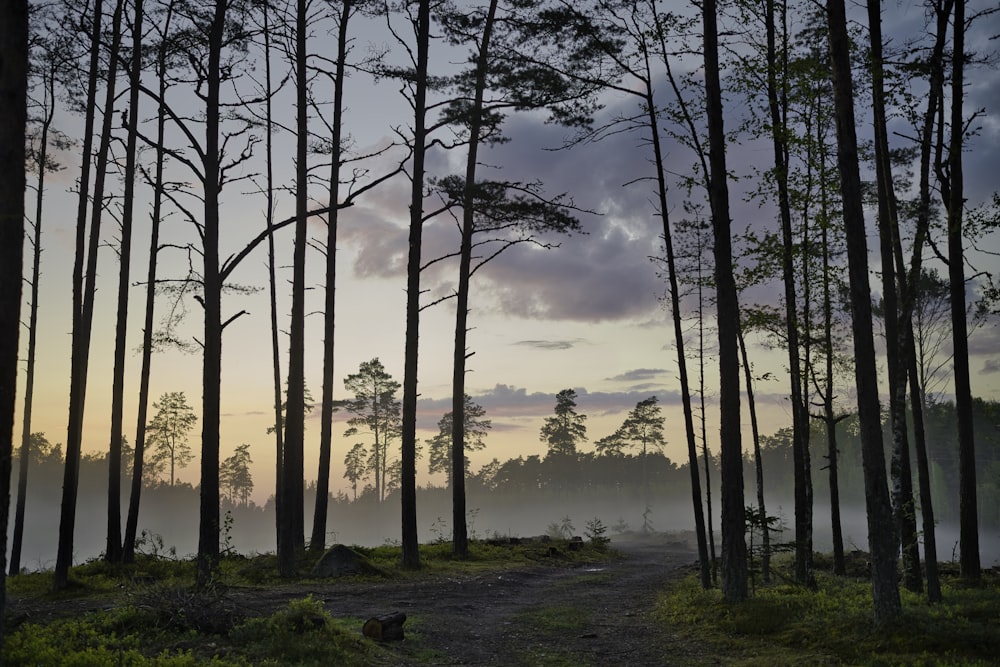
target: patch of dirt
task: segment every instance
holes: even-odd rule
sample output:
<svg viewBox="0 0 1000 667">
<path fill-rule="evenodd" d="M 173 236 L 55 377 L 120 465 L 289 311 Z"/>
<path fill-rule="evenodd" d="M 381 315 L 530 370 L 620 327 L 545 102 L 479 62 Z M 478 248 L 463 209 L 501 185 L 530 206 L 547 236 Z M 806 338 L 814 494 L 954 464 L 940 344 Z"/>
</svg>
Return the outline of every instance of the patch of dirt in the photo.
<svg viewBox="0 0 1000 667">
<path fill-rule="evenodd" d="M 667 628 L 658 627 L 653 615 L 657 595 L 671 578 L 680 577 L 693 569 L 697 554 L 687 545 L 661 535 L 627 542 L 615 540 L 611 545 L 622 557 L 605 563 L 570 568 L 539 565 L 465 577 L 422 577 L 415 579 L 289 587 L 262 591 L 246 601 L 256 607 L 250 614 L 266 613 L 283 605 L 290 599 L 311 593 L 335 617 L 367 618 L 396 611 L 407 613 L 405 631 L 411 639 L 383 644 L 394 655 L 385 665 L 533 665 L 544 664 L 589 665 L 655 665 L 691 663 L 693 647 L 684 648 L 682 638 L 671 638 Z"/>
</svg>

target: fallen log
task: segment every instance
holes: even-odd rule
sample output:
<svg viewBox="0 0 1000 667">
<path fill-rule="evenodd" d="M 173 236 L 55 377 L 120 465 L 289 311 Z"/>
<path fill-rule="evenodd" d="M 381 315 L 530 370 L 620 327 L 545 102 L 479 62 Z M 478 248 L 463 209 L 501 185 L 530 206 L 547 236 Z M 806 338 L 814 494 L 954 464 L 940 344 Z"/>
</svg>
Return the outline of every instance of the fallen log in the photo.
<svg viewBox="0 0 1000 667">
<path fill-rule="evenodd" d="M 404 638 L 403 631 L 403 625 L 407 618 L 405 613 L 401 612 L 395 612 L 393 613 L 368 619 L 364 624 L 362 631 L 364 636 L 377 641 L 384 641 L 401 640 Z"/>
</svg>

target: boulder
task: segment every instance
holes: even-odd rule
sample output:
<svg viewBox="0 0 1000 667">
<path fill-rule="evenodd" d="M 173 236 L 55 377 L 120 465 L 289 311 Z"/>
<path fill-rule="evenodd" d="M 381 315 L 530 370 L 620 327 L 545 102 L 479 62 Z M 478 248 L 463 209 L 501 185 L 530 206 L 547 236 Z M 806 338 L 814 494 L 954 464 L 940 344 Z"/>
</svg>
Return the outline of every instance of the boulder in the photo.
<svg viewBox="0 0 1000 667">
<path fill-rule="evenodd" d="M 331 578 L 368 573 L 374 569 L 365 557 L 346 546 L 341 544 L 337 544 L 328 549 L 314 566 L 310 575 L 319 578 Z"/>
</svg>

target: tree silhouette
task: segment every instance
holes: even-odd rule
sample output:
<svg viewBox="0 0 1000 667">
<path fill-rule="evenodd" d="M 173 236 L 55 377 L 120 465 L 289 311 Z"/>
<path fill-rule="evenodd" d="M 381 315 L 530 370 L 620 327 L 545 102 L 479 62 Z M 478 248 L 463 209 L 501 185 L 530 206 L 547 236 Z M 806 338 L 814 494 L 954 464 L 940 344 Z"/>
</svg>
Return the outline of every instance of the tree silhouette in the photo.
<svg viewBox="0 0 1000 667">
<path fill-rule="evenodd" d="M 156 450 L 152 458 L 167 463 L 169 475 L 169 483 L 172 487 L 176 481 L 176 469 L 185 467 L 194 458 L 186 437 L 198 419 L 193 410 L 187 403 L 185 394 L 181 392 L 168 392 L 161 395 L 159 401 L 153 403 L 153 407 L 157 412 L 146 428 L 149 444 Z"/>
<path fill-rule="evenodd" d="M 548 457 L 575 457 L 577 453 L 577 445 L 587 440 L 587 429 L 585 423 L 587 416 L 576 412 L 576 401 L 577 395 L 574 389 L 565 389 L 557 393 L 554 416 L 546 418 L 540 432 L 540 439 L 548 445 Z"/>
</svg>

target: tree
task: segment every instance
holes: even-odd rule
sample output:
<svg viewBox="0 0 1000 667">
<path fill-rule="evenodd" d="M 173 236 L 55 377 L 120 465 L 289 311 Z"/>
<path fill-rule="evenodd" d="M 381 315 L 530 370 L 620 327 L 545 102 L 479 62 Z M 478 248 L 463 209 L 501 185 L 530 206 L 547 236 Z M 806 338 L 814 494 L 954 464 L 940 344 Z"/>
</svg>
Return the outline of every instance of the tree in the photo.
<svg viewBox="0 0 1000 667">
<path fill-rule="evenodd" d="M 131 61 L 127 65 L 129 80 L 129 97 L 127 111 L 127 133 L 125 151 L 123 207 L 120 225 L 119 272 L 113 377 L 111 426 L 108 461 L 108 492 L 107 537 L 104 557 L 107 562 L 119 562 L 122 556 L 121 509 L 122 459 L 126 338 L 128 315 L 133 218 L 135 207 L 135 183 L 137 179 L 137 139 L 139 116 L 139 102 L 142 60 L 143 12 L 143 0 L 133 0 Z"/>
<path fill-rule="evenodd" d="M 250 444 L 244 443 L 236 448 L 233 454 L 225 459 L 220 465 L 220 483 L 228 493 L 230 502 L 234 504 L 238 503 L 246 507 L 249 503 L 249 499 L 254 487 L 250 467 L 252 460 L 249 451 Z"/>
<path fill-rule="evenodd" d="M 465 489 L 466 464 L 465 449 L 465 392 L 470 280 L 473 273 L 506 250 L 522 243 L 537 243 L 534 233 L 551 230 L 567 233 L 579 228 L 579 223 L 555 202 L 547 202 L 538 195 L 538 188 L 517 183 L 477 182 L 480 145 L 504 141 L 499 129 L 507 108 L 531 109 L 542 106 L 563 93 L 565 80 L 544 67 L 512 65 L 519 41 L 503 33 L 501 27 L 522 24 L 524 20 L 515 10 L 511 16 L 497 17 L 499 0 L 491 0 L 485 11 L 453 8 L 444 12 L 441 21 L 452 44 L 473 44 L 472 70 L 456 76 L 457 98 L 447 106 L 443 117 L 466 129 L 468 149 L 464 179 L 446 178 L 444 191 L 455 190 L 449 199 L 460 202 L 462 214 L 454 348 L 453 353 L 451 470 L 449 476 L 453 502 L 453 550 L 461 558 L 468 555 Z M 486 256 L 473 267 L 473 248 L 485 252 Z M 474 235 L 486 232 L 491 238 L 485 241 L 474 241 Z M 501 40 L 506 36 L 511 43 L 504 45 Z M 484 249 L 491 244 L 495 249 L 491 252 Z M 486 100 L 488 89 L 494 99 Z M 531 8 L 529 3 L 517 9 Z"/>
<path fill-rule="evenodd" d="M 975 450 L 969 363 L 968 326 L 966 318 L 966 301 L 965 260 L 963 246 L 964 180 L 962 155 L 966 130 L 966 120 L 963 115 L 964 86 L 966 13 L 964 0 L 954 0 L 950 130 L 947 165 L 947 178 L 942 179 L 941 192 L 947 211 L 947 248 L 951 303 L 952 338 L 954 347 L 954 362 L 953 366 L 956 410 L 958 416 L 960 487 L 960 551 L 959 562 L 962 579 L 977 581 L 982 577 L 979 548 Z"/>
<path fill-rule="evenodd" d="M 427 441 L 429 449 L 429 473 L 444 473 L 448 476 L 449 485 L 453 484 L 454 468 L 452 464 L 453 420 L 453 412 L 448 412 L 438 422 L 439 433 Z M 463 429 L 464 441 L 463 452 L 480 451 L 485 448 L 485 439 L 492 427 L 492 421 L 484 418 L 486 413 L 484 408 L 475 402 L 466 393 L 464 404 L 464 425 Z M 464 474 L 468 474 L 469 460 L 465 456 L 463 466 Z"/>
<path fill-rule="evenodd" d="M 367 470 L 367 462 L 368 454 L 364 443 L 355 443 L 345 456 L 344 460 L 345 468 L 345 472 L 344 476 L 351 484 L 353 496 L 353 500 L 357 500 L 357 492 L 358 482 L 363 479 Z"/>
<path fill-rule="evenodd" d="M 855 357 L 855 373 L 865 486 L 869 545 L 872 558 L 871 576 L 873 584 L 874 620 L 876 624 L 890 623 L 901 614 L 901 605 L 897 582 L 895 538 L 888 528 L 893 520 L 887 485 L 881 429 L 868 268 L 868 259 L 854 111 L 854 96 L 845 8 L 843 0 L 827 0 L 827 11 L 835 106 L 839 168 L 843 201 L 843 213 L 847 243 Z"/>
<path fill-rule="evenodd" d="M 60 523 L 53 585 L 55 590 L 62 590 L 68 583 L 68 572 L 72 563 L 83 424 L 96 285 L 98 252 L 100 244 L 100 232 L 104 209 L 105 184 L 112 129 L 113 107 L 121 38 L 123 0 L 116 0 L 109 30 L 111 39 L 105 89 L 104 111 L 92 193 L 90 189 L 89 174 L 95 117 L 98 79 L 100 75 L 100 55 L 102 50 L 103 0 L 96 0 L 92 12 L 84 138 L 78 194 L 74 264 L 72 285 L 73 301 L 69 408 L 63 490 L 60 508 Z M 89 232 L 88 238 L 87 210 L 91 201 Z"/>
<path fill-rule="evenodd" d="M 425 162 L 427 147 L 427 95 L 430 82 L 428 60 L 431 31 L 431 0 L 418 0 L 418 2 L 403 2 L 413 33 L 416 49 L 408 49 L 412 71 L 406 86 L 409 91 L 414 117 L 412 132 L 411 186 L 410 195 L 407 271 L 404 368 L 401 435 L 401 508 L 402 562 L 405 567 L 416 568 L 420 566 L 416 508 L 416 418 L 417 414 L 421 259 L 422 232 L 424 219 Z"/>
<path fill-rule="evenodd" d="M 282 535 L 277 539 L 279 568 L 283 576 L 291 576 L 294 572 L 295 556 L 304 550 L 304 449 L 305 333 L 305 284 L 308 207 L 308 153 L 307 28 L 307 0 L 296 0 L 294 27 L 294 62 L 296 99 L 295 230 L 292 269 L 293 273 L 291 314 L 289 330 L 288 378 L 286 396 L 287 407 L 284 424 L 283 454 L 281 492 L 284 498 L 279 505 L 282 515 L 279 519 L 278 530 Z"/>
<path fill-rule="evenodd" d="M 31 433 L 33 407 L 41 256 L 42 249 L 41 244 L 45 182 L 46 174 L 63 168 L 50 156 L 50 142 L 56 149 L 67 149 L 70 143 L 67 137 L 52 126 L 57 106 L 55 89 L 57 72 L 64 62 L 55 45 L 39 39 L 40 46 L 38 74 L 41 78 L 42 99 L 35 102 L 42 116 L 36 144 L 33 140 L 28 151 L 29 163 L 34 163 L 37 170 L 35 214 L 31 244 L 32 252 L 32 273 L 29 282 L 30 288 L 28 326 L 28 341 L 25 384 L 22 414 L 22 450 L 25 446 L 34 447 L 33 437 L 42 435 Z M 9 573 L 12 577 L 20 571 L 20 555 L 22 544 L 25 515 L 25 508 L 30 456 L 22 456 L 19 461 L 18 488 L 10 557 Z"/>
<path fill-rule="evenodd" d="M 709 197 L 713 222 L 719 355 L 722 500 L 721 516 L 722 542 L 722 588 L 725 599 L 730 603 L 743 601 L 747 595 L 748 573 L 745 533 L 745 514 L 740 421 L 740 386 L 738 348 L 739 308 L 732 264 L 731 236 L 721 86 L 719 79 L 718 36 L 715 0 L 703 2 L 705 86 L 709 144 Z"/>
<path fill-rule="evenodd" d="M 5 177 L 0 180 L 0 616 L 6 609 L 6 551 L 8 527 L 13 429 L 17 381 L 24 234 L 25 154 L 27 111 L 28 45 L 28 3 L 24 0 L 5 2 L 0 10 L 0 168 Z M 0 627 L 0 646 L 5 637 Z"/>
<path fill-rule="evenodd" d="M 654 448 L 658 453 L 667 445 L 664 433 L 662 412 L 656 396 L 652 396 L 637 403 L 635 408 L 631 410 L 621 426 L 612 437 L 619 441 L 622 447 L 640 447 L 642 464 L 642 482 L 644 494 L 648 505 L 648 470 L 646 464 L 647 451 Z"/>
<path fill-rule="evenodd" d="M 344 408 L 353 415 L 348 421 L 349 426 L 344 437 L 353 437 L 360 434 L 368 434 L 373 441 L 367 468 L 374 476 L 375 497 L 380 501 L 385 499 L 387 488 L 386 481 L 390 463 L 389 448 L 392 442 L 401 436 L 400 403 L 396 396 L 400 386 L 385 370 L 378 357 L 361 364 L 358 372 L 347 376 L 344 381 L 345 388 L 355 396 L 343 401 Z"/>
<path fill-rule="evenodd" d="M 160 460 L 168 464 L 170 485 L 174 486 L 176 479 L 176 469 L 185 467 L 194 458 L 186 437 L 198 419 L 188 404 L 184 392 L 169 392 L 162 394 L 158 402 L 154 402 L 153 407 L 157 411 L 153 419 L 146 427 L 149 443 L 156 451 L 152 458 Z"/>
<path fill-rule="evenodd" d="M 540 432 L 540 437 L 548 446 L 548 458 L 567 457 L 573 458 L 577 456 L 577 445 L 587 439 L 586 433 L 587 429 L 585 423 L 587 416 L 578 414 L 576 410 L 576 401 L 577 395 L 574 389 L 563 389 L 556 396 L 555 416 L 546 418 Z"/>
<path fill-rule="evenodd" d="M 157 95 L 156 134 L 154 141 L 155 159 L 152 177 L 153 197 L 150 216 L 150 235 L 145 302 L 136 430 L 129 503 L 122 549 L 122 560 L 126 563 L 133 562 L 138 526 L 138 518 L 143 484 L 159 476 L 160 471 L 147 472 L 145 431 L 149 405 L 149 389 L 154 341 L 154 323 L 158 260 L 160 247 L 159 239 L 164 195 L 164 171 L 165 163 L 164 138 L 166 130 L 167 111 L 165 103 L 167 84 L 168 39 L 162 38 L 157 45 L 155 67 L 158 82 Z M 173 16 L 173 3 L 168 3 L 160 22 L 164 36 L 169 32 Z M 141 25 L 138 16 L 133 20 Z"/>
</svg>

